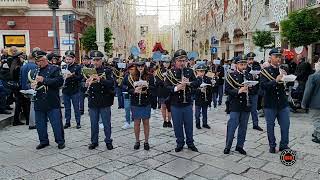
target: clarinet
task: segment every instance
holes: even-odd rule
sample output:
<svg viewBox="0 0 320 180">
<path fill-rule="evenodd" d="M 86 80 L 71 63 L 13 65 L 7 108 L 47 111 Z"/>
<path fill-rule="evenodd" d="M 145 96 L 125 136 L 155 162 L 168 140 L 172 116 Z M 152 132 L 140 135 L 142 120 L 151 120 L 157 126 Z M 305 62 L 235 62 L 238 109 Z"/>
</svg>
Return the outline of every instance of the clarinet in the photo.
<svg viewBox="0 0 320 180">
<path fill-rule="evenodd" d="M 64 77 L 64 81 L 63 81 L 62 89 L 64 89 L 65 88 L 66 78 Z M 68 70 L 68 66 L 69 66 L 69 64 L 67 64 L 65 70 Z M 65 75 L 64 76 L 65 76 Z"/>
<path fill-rule="evenodd" d="M 249 89 L 246 93 L 247 107 L 250 107 L 251 105 L 249 97 Z M 244 81 L 247 81 L 246 76 L 246 70 L 243 75 L 244 79 Z"/>
<path fill-rule="evenodd" d="M 183 91 L 183 99 L 184 97 L 183 103 L 187 103 L 186 98 L 186 86 Z M 184 77 L 184 68 L 185 70 L 184 66 L 181 70 L 182 71 L 181 74 L 181 81 Z"/>
</svg>

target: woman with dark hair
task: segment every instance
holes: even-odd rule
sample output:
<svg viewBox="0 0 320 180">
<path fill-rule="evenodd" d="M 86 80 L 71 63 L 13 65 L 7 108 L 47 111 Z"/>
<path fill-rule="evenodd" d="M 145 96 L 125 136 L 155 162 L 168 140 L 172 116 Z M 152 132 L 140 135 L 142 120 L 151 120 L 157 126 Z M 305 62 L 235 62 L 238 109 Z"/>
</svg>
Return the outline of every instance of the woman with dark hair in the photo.
<svg viewBox="0 0 320 180">
<path fill-rule="evenodd" d="M 131 105 L 132 117 L 134 120 L 134 129 L 136 141 L 134 148 L 136 150 L 140 148 L 140 125 L 142 120 L 144 128 L 144 134 L 145 138 L 144 147 L 145 150 L 149 150 L 150 148 L 148 141 L 149 137 L 149 132 L 150 128 L 149 121 L 151 113 L 151 93 L 154 88 L 154 77 L 148 73 L 146 68 L 145 63 L 140 61 L 136 63 L 136 69 L 134 74 L 129 76 L 128 93 L 130 94 L 131 100 Z"/>
</svg>

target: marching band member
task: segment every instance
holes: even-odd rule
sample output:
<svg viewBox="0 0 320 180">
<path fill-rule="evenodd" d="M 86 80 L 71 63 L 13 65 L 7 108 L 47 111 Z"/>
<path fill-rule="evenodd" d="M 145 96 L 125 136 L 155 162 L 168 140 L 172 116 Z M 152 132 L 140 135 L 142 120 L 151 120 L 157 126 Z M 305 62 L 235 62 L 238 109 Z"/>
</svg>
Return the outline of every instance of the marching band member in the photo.
<svg viewBox="0 0 320 180">
<path fill-rule="evenodd" d="M 115 82 L 114 81 L 116 94 L 117 95 L 118 105 L 118 109 L 123 109 L 124 107 L 124 102 L 123 98 L 121 85 L 123 78 L 123 69 L 118 67 L 118 63 L 122 62 L 119 58 L 115 58 L 113 62 L 113 75 Z"/>
<path fill-rule="evenodd" d="M 129 80 L 128 91 L 131 97 L 131 103 L 132 117 L 134 121 L 134 130 L 136 141 L 134 148 L 136 150 L 140 148 L 140 125 L 142 119 L 144 130 L 144 134 L 145 138 L 144 147 L 145 150 L 149 150 L 150 148 L 148 141 L 149 139 L 149 134 L 150 128 L 149 121 L 151 113 L 151 104 L 150 106 L 151 98 L 151 92 L 154 87 L 153 85 L 154 77 L 148 74 L 144 61 L 137 61 L 136 64 L 136 70 L 133 75 L 129 75 Z M 141 84 L 135 84 L 139 82 Z"/>
<path fill-rule="evenodd" d="M 80 121 L 81 115 L 79 107 L 81 81 L 82 79 L 81 70 L 81 66 L 75 63 L 75 56 L 74 52 L 69 50 L 70 51 L 66 51 L 65 56 L 65 60 L 66 64 L 61 67 L 71 73 L 64 74 L 64 81 L 62 89 L 64 105 L 65 107 L 65 118 L 66 122 L 64 126 L 65 130 L 71 126 L 70 119 L 71 121 L 71 103 L 72 103 L 74 111 L 76 121 L 77 125 L 76 128 L 79 129 L 81 128 Z"/>
<path fill-rule="evenodd" d="M 281 139 L 279 147 L 279 151 L 283 150 L 288 149 L 289 137 L 289 129 L 290 123 L 288 102 L 283 81 L 281 81 L 283 77 L 286 73 L 280 68 L 281 62 L 282 53 L 280 48 L 275 48 L 271 50 L 269 54 L 271 58 L 270 66 L 265 68 L 261 72 L 260 80 L 261 84 L 261 87 L 264 91 L 264 108 L 265 116 L 267 127 L 267 132 L 270 150 L 269 148 L 270 153 L 276 153 L 276 139 L 274 133 L 275 121 L 276 117 L 280 126 L 281 132 Z"/>
<path fill-rule="evenodd" d="M 83 78 L 82 80 L 82 84 L 80 90 L 80 95 L 79 106 L 80 114 L 83 115 L 84 113 L 84 104 L 85 96 L 86 96 L 85 94 L 86 88 L 84 88 L 84 85 L 86 80 Z M 81 68 L 93 68 L 93 64 L 92 66 L 90 59 L 88 55 L 85 55 L 82 57 Z"/>
<path fill-rule="evenodd" d="M 210 78 L 205 75 L 206 73 L 207 68 L 204 64 L 200 64 L 195 68 L 196 70 L 197 80 L 200 82 L 198 83 L 205 86 L 201 86 L 195 92 L 195 111 L 196 127 L 197 129 L 201 129 L 200 122 L 200 114 L 202 114 L 202 117 L 203 127 L 208 129 L 212 128 L 207 124 L 207 113 L 208 107 L 211 103 L 212 99 L 212 85 L 211 78 Z"/>
<path fill-rule="evenodd" d="M 259 120 L 258 119 L 258 111 L 257 113 L 258 102 L 259 84 L 249 88 L 249 95 L 251 111 L 251 116 L 253 124 L 253 129 L 260 131 L 264 131 L 263 130 L 258 124 Z M 259 63 L 255 61 L 254 60 L 254 56 L 255 58 L 256 54 L 252 52 L 251 52 L 246 55 L 248 62 L 245 75 L 247 80 L 254 81 L 259 81 L 259 75 L 256 75 L 249 72 L 253 71 L 260 71 L 261 69 L 261 67 Z"/>
<path fill-rule="evenodd" d="M 94 149 L 98 146 L 99 140 L 98 142 L 99 134 L 99 118 L 101 117 L 102 122 L 104 126 L 105 142 L 108 150 L 112 150 L 113 148 L 111 136 L 111 106 L 113 105 L 114 97 L 114 85 L 112 77 L 112 70 L 102 65 L 103 64 L 102 60 L 104 55 L 99 51 L 90 51 L 90 57 L 97 74 L 92 75 L 86 80 L 85 86 L 88 90 L 88 101 L 89 113 L 91 125 L 91 144 L 87 147 L 91 150 Z"/>
<path fill-rule="evenodd" d="M 241 85 L 245 79 L 244 71 L 245 71 L 247 65 L 246 56 L 239 56 L 235 58 L 236 67 L 235 71 L 227 75 L 226 82 L 226 92 L 229 97 L 230 115 L 227 125 L 227 130 L 226 145 L 224 150 L 224 154 L 229 154 L 231 149 L 234 136 L 236 130 L 238 127 L 237 144 L 235 150 L 241 154 L 246 155 L 246 151 L 243 148 L 246 137 L 247 126 L 249 117 L 250 107 L 248 107 L 248 99 L 247 95 L 248 91 L 248 86 Z"/>
<path fill-rule="evenodd" d="M 169 107 L 166 106 L 166 103 L 165 103 L 169 96 L 169 92 L 167 88 L 164 85 L 165 80 L 167 72 L 170 68 L 171 57 L 168 55 L 163 55 L 161 59 L 162 63 L 163 64 L 157 69 L 155 77 L 156 82 L 157 92 L 158 98 L 161 105 L 161 110 L 162 116 L 164 120 L 163 125 L 163 127 L 172 127 L 171 120 L 171 113 Z"/>
<path fill-rule="evenodd" d="M 133 127 L 132 119 L 131 112 L 131 99 L 130 95 L 128 91 L 129 81 L 129 77 L 134 76 L 136 71 L 136 65 L 133 63 L 129 63 L 127 66 L 127 71 L 128 71 L 125 75 L 121 85 L 123 94 L 124 102 L 125 115 L 126 121 L 123 127 L 121 128 L 126 129 Z"/>
<path fill-rule="evenodd" d="M 194 73 L 191 69 L 186 67 L 187 55 L 186 51 L 179 49 L 174 54 L 174 62 L 175 60 L 174 68 L 168 71 L 167 77 L 165 81 L 165 85 L 170 92 L 170 98 L 172 117 L 175 135 L 176 137 L 177 147 L 175 148 L 175 152 L 179 152 L 183 150 L 183 147 L 185 143 L 184 131 L 186 135 L 186 143 L 189 149 L 193 151 L 198 151 L 194 144 L 193 135 L 193 119 L 192 100 L 191 95 L 192 88 L 196 88 L 200 86 L 194 74 Z"/>
<path fill-rule="evenodd" d="M 63 149 L 65 146 L 64 134 L 60 105 L 59 89 L 63 83 L 63 79 L 60 68 L 49 64 L 45 52 L 41 51 L 37 51 L 33 54 L 35 54 L 36 63 L 39 67 L 37 69 L 30 71 L 32 77 L 35 77 L 34 81 L 31 87 L 37 91 L 36 95 L 34 99 L 35 100 L 34 104 L 36 125 L 37 130 L 40 142 L 36 149 L 41 149 L 49 146 L 49 142 L 47 130 L 47 122 L 49 118 L 49 120 L 53 130 L 55 141 L 58 145 L 58 149 Z"/>
</svg>

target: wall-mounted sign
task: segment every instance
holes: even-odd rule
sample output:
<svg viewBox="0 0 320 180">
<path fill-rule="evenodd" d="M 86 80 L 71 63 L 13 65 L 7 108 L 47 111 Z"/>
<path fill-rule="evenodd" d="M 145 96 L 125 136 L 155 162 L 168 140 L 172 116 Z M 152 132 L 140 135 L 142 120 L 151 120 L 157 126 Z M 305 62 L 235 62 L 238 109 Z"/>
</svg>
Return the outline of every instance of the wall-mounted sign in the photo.
<svg viewBox="0 0 320 180">
<path fill-rule="evenodd" d="M 4 35 L 4 42 L 5 46 L 11 45 L 15 45 L 15 46 L 19 45 L 23 45 L 24 47 L 25 43 L 25 36 L 23 35 Z"/>
</svg>

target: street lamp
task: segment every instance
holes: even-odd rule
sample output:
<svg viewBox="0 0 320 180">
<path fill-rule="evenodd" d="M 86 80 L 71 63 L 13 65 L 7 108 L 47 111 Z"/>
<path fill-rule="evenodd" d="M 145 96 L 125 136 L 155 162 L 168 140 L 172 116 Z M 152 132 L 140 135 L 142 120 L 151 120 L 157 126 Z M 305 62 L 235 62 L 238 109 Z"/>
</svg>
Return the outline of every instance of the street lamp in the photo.
<svg viewBox="0 0 320 180">
<path fill-rule="evenodd" d="M 194 30 L 189 30 L 191 31 L 187 30 L 185 31 L 187 38 L 191 38 L 192 46 L 192 52 L 194 48 L 194 42 L 196 37 L 197 31 L 198 30 L 192 29 Z"/>
<path fill-rule="evenodd" d="M 61 6 L 61 1 L 59 0 L 48 0 L 48 5 L 51 10 L 52 8 L 53 13 L 52 20 L 52 28 L 54 35 L 54 53 L 59 54 L 58 36 L 57 34 L 56 23 L 56 10 L 59 9 L 60 4 Z"/>
</svg>

